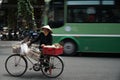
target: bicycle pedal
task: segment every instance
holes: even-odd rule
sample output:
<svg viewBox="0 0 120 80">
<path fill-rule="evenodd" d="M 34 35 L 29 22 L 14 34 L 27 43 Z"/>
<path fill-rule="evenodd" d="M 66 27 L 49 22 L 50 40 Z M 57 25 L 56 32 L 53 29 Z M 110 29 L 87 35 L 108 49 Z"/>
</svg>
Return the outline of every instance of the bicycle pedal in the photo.
<svg viewBox="0 0 120 80">
<path fill-rule="evenodd" d="M 29 70 L 32 70 L 32 68 L 29 68 Z"/>
</svg>

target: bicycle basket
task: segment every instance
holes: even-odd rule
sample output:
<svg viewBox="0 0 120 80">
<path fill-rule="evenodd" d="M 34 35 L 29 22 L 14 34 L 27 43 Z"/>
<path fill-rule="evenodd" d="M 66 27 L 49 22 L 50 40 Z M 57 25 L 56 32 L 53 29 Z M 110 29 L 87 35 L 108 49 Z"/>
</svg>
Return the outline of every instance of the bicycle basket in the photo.
<svg viewBox="0 0 120 80">
<path fill-rule="evenodd" d="M 12 48 L 13 53 L 20 53 L 21 47 L 20 49 L 20 45 L 16 44 L 18 45 L 13 45 Z"/>
<path fill-rule="evenodd" d="M 26 43 L 22 43 L 24 44 L 16 44 L 12 46 L 13 53 L 15 53 L 19 54 L 24 55 L 29 53 L 29 49 Z"/>
</svg>

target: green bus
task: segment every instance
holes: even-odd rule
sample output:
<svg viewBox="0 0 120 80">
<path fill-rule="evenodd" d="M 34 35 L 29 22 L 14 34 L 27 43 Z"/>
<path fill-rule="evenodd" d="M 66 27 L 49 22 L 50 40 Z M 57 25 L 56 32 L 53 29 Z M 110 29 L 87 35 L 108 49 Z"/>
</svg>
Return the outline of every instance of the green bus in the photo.
<svg viewBox="0 0 120 80">
<path fill-rule="evenodd" d="M 55 1 L 51 1 L 49 5 L 48 23 L 53 29 L 53 42 L 56 43 L 61 43 L 64 47 L 64 55 L 68 55 L 69 56 L 79 54 L 76 52 L 86 52 L 105 53 L 120 53 L 120 13 L 120 9 L 119 2 L 116 1 L 118 0 L 53 0 Z"/>
</svg>

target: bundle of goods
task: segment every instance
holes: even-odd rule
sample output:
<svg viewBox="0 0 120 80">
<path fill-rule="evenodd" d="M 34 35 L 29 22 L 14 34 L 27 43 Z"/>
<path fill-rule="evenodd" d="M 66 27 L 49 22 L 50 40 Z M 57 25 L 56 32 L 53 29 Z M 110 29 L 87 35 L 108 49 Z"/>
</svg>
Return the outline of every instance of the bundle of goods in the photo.
<svg viewBox="0 0 120 80">
<path fill-rule="evenodd" d="M 41 52 L 42 51 L 38 50 L 40 49 L 33 46 L 30 48 L 28 55 L 27 53 L 27 55 L 31 58 L 37 61 L 39 60 Z"/>
<path fill-rule="evenodd" d="M 31 47 L 39 48 L 39 45 L 37 44 L 32 44 Z"/>
<path fill-rule="evenodd" d="M 57 56 L 63 54 L 63 47 L 59 44 L 58 43 L 51 45 L 52 46 L 48 45 L 43 47 L 43 54 L 48 55 L 52 55 Z"/>
<path fill-rule="evenodd" d="M 30 50 L 28 54 L 26 55 L 33 59 L 37 61 L 38 61 L 40 57 L 40 53 L 35 52 L 31 50 Z"/>
<path fill-rule="evenodd" d="M 28 56 L 33 59 L 37 61 L 39 60 L 39 57 L 41 53 L 39 50 L 39 48 L 34 47 L 36 46 L 32 46 L 29 48 L 27 44 L 28 43 L 22 43 L 24 44 L 18 43 L 20 44 L 16 44 L 12 46 L 13 53 L 15 53 Z"/>
</svg>

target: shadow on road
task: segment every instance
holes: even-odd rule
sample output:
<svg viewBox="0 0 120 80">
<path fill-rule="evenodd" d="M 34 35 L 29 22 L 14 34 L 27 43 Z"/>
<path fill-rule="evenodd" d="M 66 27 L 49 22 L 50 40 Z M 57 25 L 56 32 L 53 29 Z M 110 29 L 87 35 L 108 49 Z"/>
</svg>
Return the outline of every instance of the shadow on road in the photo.
<svg viewBox="0 0 120 80">
<path fill-rule="evenodd" d="M 79 53 L 78 51 L 77 55 L 71 56 L 67 56 L 63 55 L 61 56 L 70 57 L 98 57 L 99 59 L 99 57 L 112 58 L 120 58 L 120 53 Z"/>
<path fill-rule="evenodd" d="M 120 58 L 120 53 L 81 53 L 76 56 L 87 57 L 101 57 L 114 58 Z"/>
<path fill-rule="evenodd" d="M 3 74 L 4 78 L 5 76 L 7 80 L 7 78 L 11 80 L 17 79 L 18 80 L 32 80 L 32 79 L 36 80 L 40 79 L 38 80 L 61 80 L 63 79 L 59 77 L 57 78 L 50 78 L 46 77 L 41 73 L 40 72 L 38 73 L 39 72 L 33 73 L 35 72 L 31 73 L 33 72 L 27 72 L 27 73 L 20 77 L 14 77 L 6 73 L 7 74 Z"/>
</svg>

